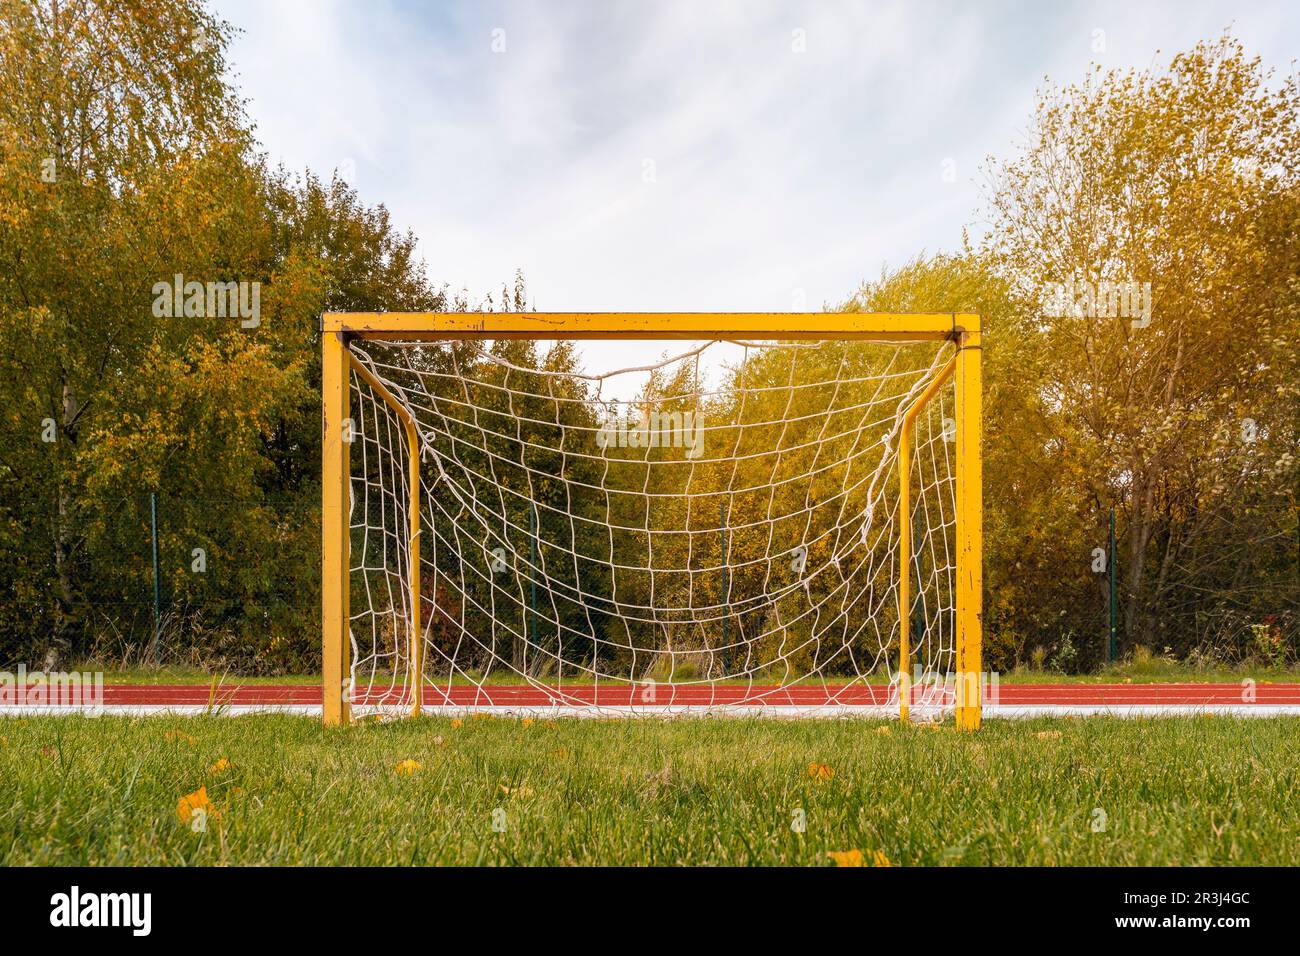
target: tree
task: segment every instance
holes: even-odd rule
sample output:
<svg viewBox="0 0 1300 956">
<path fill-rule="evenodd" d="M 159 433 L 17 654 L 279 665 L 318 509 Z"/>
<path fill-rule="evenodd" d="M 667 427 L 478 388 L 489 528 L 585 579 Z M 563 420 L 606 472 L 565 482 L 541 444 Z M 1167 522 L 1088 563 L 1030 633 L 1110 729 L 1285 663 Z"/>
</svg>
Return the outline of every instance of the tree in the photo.
<svg viewBox="0 0 1300 956">
<path fill-rule="evenodd" d="M 989 198 L 988 260 L 1018 296 L 1037 302 L 1034 312 L 1020 318 L 1015 342 L 1035 376 L 1020 383 L 1044 403 L 1047 440 L 1055 451 L 1063 506 L 1101 512 L 1113 502 L 1122 515 L 1126 644 L 1185 645 L 1192 613 L 1219 598 L 1261 613 L 1284 598 L 1278 536 L 1294 527 L 1287 511 L 1296 488 L 1295 433 L 1299 401 L 1296 370 L 1297 158 L 1300 154 L 1300 89 L 1294 75 L 1278 81 L 1228 37 L 1174 56 L 1166 72 L 1093 73 L 1083 84 L 1049 89 L 1040 97 L 1028 145 L 1020 155 L 995 165 Z M 1150 287 L 1150 315 L 1116 306 L 1112 292 L 1125 291 Z M 1270 586 L 1249 588 L 1247 578 L 1261 573 Z M 1261 548 L 1275 557 L 1258 568 Z M 1076 541 L 1082 554 L 1092 541 Z"/>
<path fill-rule="evenodd" d="M 984 645 L 987 665 L 1005 668 L 1024 663 L 1036 646 L 1055 646 L 1066 636 L 1094 629 L 1101 618 L 1101 594 L 1084 558 L 1095 537 L 1096 500 L 1061 494 L 1065 476 L 1058 443 L 1054 436 L 1054 410 L 1045 391 L 1036 386 L 1043 376 L 1043 364 L 1054 360 L 1050 339 L 1041 350 L 1028 347 L 1025 341 L 1036 334 L 1035 303 L 1019 296 L 1011 283 L 997 274 L 990 257 L 970 250 L 960 255 L 920 256 L 866 284 L 839 308 L 846 311 L 947 311 L 980 313 L 984 329 L 984 508 L 985 564 Z"/>
<path fill-rule="evenodd" d="M 396 232 L 384 207 L 367 207 L 340 180 L 294 179 L 265 165 L 229 77 L 225 53 L 232 30 L 195 0 L 44 2 L 0 1 L 0 332 L 7 346 L 0 353 L 0 578 L 6 582 L 0 655 L 30 655 L 48 647 L 47 663 L 100 651 L 108 638 L 119 655 L 137 654 L 148 639 L 148 515 L 144 492 L 157 492 L 162 502 L 162 584 L 181 636 L 190 636 L 197 653 L 254 669 L 311 668 L 314 654 L 319 442 L 317 317 L 324 308 L 440 308 L 446 296 L 430 286 L 410 235 Z M 182 296 L 170 295 L 179 274 Z"/>
</svg>

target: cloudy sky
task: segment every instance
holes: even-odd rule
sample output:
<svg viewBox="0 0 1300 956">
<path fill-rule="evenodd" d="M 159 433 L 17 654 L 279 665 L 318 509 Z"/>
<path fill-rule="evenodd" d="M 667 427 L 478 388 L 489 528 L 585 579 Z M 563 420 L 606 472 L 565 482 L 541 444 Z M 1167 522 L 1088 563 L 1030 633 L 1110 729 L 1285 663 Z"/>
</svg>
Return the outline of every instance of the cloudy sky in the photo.
<svg viewBox="0 0 1300 956">
<path fill-rule="evenodd" d="M 415 3 L 386 0 L 216 0 L 215 11 L 244 31 L 232 48 L 234 65 L 265 149 L 292 169 L 341 170 L 368 202 L 387 204 L 399 226 L 413 228 L 433 277 L 479 296 L 523 269 L 538 310 L 811 310 L 846 298 L 865 279 L 918 253 L 958 248 L 964 226 L 977 230 L 983 159 L 1015 148 L 1043 79 L 1075 81 L 1095 62 L 1107 67 L 1148 66 L 1229 26 L 1248 48 L 1285 73 L 1300 47 L 1300 3 L 828 2 L 790 3 L 612 0 Z"/>
</svg>

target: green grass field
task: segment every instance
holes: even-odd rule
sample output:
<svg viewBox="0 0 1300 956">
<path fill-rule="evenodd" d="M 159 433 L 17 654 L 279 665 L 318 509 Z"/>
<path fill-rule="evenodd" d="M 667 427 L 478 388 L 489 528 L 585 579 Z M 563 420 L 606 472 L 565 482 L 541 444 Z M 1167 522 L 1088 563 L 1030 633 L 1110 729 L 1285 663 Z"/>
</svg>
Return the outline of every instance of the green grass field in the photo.
<svg viewBox="0 0 1300 956">
<path fill-rule="evenodd" d="M 0 720 L 0 864 L 833 864 L 827 853 L 859 849 L 869 861 L 879 852 L 895 865 L 1299 864 L 1300 719 L 1183 718 L 992 721 L 978 734 L 858 720 L 798 721 L 724 719 L 523 721 L 502 719 L 426 719 L 326 730 L 310 719 L 261 715 L 232 718 L 40 718 Z M 211 803 L 203 832 L 181 822 L 177 802 L 203 785 Z"/>
</svg>

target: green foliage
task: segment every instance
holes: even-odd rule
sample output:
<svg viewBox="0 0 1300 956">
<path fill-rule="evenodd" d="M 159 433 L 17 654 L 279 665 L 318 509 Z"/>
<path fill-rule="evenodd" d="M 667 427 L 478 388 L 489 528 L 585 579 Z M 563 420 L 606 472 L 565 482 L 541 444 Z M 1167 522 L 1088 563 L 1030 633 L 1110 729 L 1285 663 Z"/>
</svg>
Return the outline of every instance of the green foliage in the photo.
<svg viewBox="0 0 1300 956">
<path fill-rule="evenodd" d="M 193 0 L 65 5 L 6 1 L 0 8 L 0 334 L 7 346 L 0 353 L 0 582 L 0 660 L 56 661 L 90 655 L 131 662 L 143 659 L 152 636 L 147 492 L 158 493 L 167 651 L 255 671 L 312 668 L 318 653 L 319 365 L 314 318 L 324 309 L 438 308 L 446 296 L 431 288 L 413 254 L 414 239 L 395 232 L 383 207 L 366 208 L 343 182 L 291 178 L 264 165 L 228 75 L 225 52 L 231 29 Z M 179 275 L 198 282 L 260 283 L 260 320 L 253 328 L 219 314 L 158 314 L 155 285 Z M 206 551 L 207 571 L 193 571 L 195 548 Z"/>
</svg>

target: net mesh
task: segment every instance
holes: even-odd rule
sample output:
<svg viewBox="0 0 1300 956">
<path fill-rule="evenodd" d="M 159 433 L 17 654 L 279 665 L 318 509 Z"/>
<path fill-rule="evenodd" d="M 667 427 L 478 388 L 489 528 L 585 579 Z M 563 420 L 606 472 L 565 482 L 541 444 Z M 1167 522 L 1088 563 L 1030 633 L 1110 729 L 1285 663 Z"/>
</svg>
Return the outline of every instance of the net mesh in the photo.
<svg viewBox="0 0 1300 956">
<path fill-rule="evenodd" d="M 911 601 L 900 610 L 898 448 L 904 415 L 952 355 L 950 345 L 842 341 L 646 343 L 646 354 L 663 356 L 638 367 L 592 373 L 581 345 L 512 339 L 403 343 L 352 342 L 350 637 L 354 713 L 408 710 L 418 681 L 427 708 L 511 708 L 662 713 L 676 708 L 893 706 L 899 683 L 900 613 L 907 615 L 916 687 L 947 682 L 954 666 L 954 426 L 951 382 L 917 414 L 911 450 Z M 419 535 L 412 541 L 407 421 L 414 423 L 419 459 Z M 411 586 L 412 558 L 420 570 L 418 629 Z"/>
</svg>

